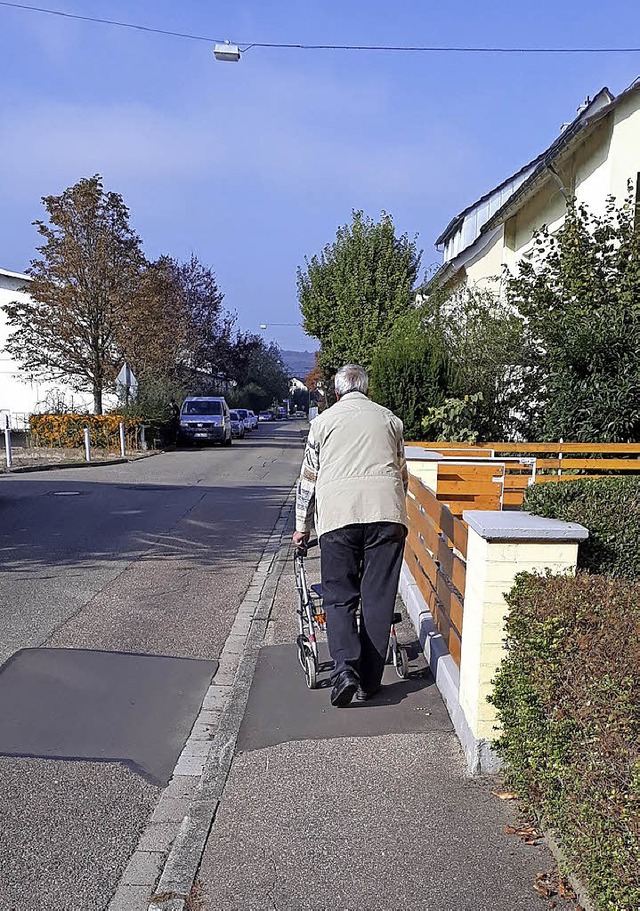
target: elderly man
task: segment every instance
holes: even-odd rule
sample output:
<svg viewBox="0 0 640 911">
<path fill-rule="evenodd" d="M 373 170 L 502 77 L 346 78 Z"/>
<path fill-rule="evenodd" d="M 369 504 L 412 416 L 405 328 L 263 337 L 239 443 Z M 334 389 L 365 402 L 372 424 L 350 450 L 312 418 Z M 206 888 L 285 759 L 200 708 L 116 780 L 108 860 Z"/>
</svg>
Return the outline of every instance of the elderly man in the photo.
<svg viewBox="0 0 640 911">
<path fill-rule="evenodd" d="M 407 528 L 406 493 L 408 479 L 405 459 L 402 422 L 392 412 L 368 400 L 368 377 L 363 367 L 347 364 L 335 374 L 336 403 L 312 421 L 297 489 L 295 545 L 302 545 L 308 538 L 315 508 L 315 525 L 321 548 L 321 573 L 329 649 L 333 662 L 331 703 L 339 708 L 348 705 L 354 696 L 364 701 L 379 691 L 384 669 Z M 361 605 L 360 631 L 355 614 Z"/>
</svg>

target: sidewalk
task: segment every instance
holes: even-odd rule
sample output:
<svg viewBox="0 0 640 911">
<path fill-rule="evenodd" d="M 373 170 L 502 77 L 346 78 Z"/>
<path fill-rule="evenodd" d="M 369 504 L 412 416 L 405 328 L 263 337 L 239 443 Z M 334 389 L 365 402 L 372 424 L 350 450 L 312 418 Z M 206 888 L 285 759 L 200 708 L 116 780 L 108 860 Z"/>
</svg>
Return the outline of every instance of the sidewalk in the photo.
<svg viewBox="0 0 640 911">
<path fill-rule="evenodd" d="M 411 679 L 401 682 L 388 667 L 382 694 L 375 702 L 332 709 L 327 686 L 308 692 L 296 656 L 295 589 L 291 559 L 280 579 L 266 640 L 260 654 L 229 777 L 204 852 L 199 877 L 205 896 L 201 911 L 304 911 L 539 911 L 552 907 L 566 911 L 576 905 L 556 898 L 555 905 L 535 892 L 536 875 L 554 868 L 553 857 L 544 845 L 529 846 L 503 828 L 518 823 L 516 806 L 491 794 L 500 788 L 499 779 L 470 778 L 448 715 L 419 650 L 408 618 L 400 627 L 405 642 L 411 645 Z M 319 551 L 313 550 L 307 564 L 311 582 L 319 577 Z"/>
</svg>

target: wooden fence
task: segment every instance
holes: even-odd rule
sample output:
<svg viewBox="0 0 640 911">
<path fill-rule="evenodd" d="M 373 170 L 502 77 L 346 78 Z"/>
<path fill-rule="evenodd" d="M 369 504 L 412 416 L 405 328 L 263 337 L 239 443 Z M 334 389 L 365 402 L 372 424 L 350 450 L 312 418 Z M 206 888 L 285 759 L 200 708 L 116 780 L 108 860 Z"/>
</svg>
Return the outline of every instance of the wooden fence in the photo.
<svg viewBox="0 0 640 911">
<path fill-rule="evenodd" d="M 521 506 L 526 489 L 533 480 L 537 483 L 554 483 L 579 479 L 640 474 L 640 443 L 598 443 L 552 442 L 541 443 L 511 442 L 493 442 L 467 447 L 465 452 L 464 444 L 443 442 L 415 442 L 406 445 L 442 453 L 446 462 L 453 458 L 459 459 L 463 453 L 465 461 L 490 458 L 504 463 L 505 469 L 503 506 L 512 508 Z M 486 456 L 479 455 L 479 450 L 486 452 Z M 447 497 L 443 495 L 441 499 L 447 502 Z"/>
<path fill-rule="evenodd" d="M 487 459 L 474 460 L 473 462 L 452 460 L 440 461 L 437 466 L 436 498 L 448 506 L 454 516 L 461 518 L 464 509 L 501 510 L 503 503 L 505 478 L 505 464 Z"/>
<path fill-rule="evenodd" d="M 463 608 L 466 578 L 467 529 L 464 523 L 454 516 L 450 509 L 438 500 L 431 490 L 424 486 L 417 477 L 410 475 L 408 500 L 409 528 L 405 550 L 405 560 L 414 579 L 455 662 L 459 667 L 463 621 Z"/>
</svg>

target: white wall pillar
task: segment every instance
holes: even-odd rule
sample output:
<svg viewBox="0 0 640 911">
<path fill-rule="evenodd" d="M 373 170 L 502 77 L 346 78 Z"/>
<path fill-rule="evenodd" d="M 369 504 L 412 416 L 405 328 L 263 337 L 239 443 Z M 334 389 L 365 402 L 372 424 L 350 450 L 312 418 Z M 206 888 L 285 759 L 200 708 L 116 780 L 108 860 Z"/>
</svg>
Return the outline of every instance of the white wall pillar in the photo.
<svg viewBox="0 0 640 911">
<path fill-rule="evenodd" d="M 439 453 L 413 446 L 405 446 L 405 456 L 407 460 L 407 466 L 410 473 L 419 478 L 422 483 L 435 494 L 437 491 L 437 481 L 438 465 L 442 460 L 441 454 Z"/>
<path fill-rule="evenodd" d="M 477 770 L 483 765 L 482 756 L 496 735 L 496 716 L 494 708 L 486 700 L 492 689 L 491 683 L 504 654 L 505 621 L 508 609 L 504 596 L 513 587 L 515 576 L 522 572 L 542 572 L 549 570 L 554 573 L 575 572 L 578 544 L 588 536 L 588 530 L 581 525 L 533 516 L 525 512 L 496 512 L 469 510 L 462 514 L 469 527 L 466 582 L 460 670 L 459 703 L 465 717 L 471 737 L 469 745 L 464 744 L 470 765 Z M 468 754 L 471 747 L 475 752 L 475 759 Z"/>
</svg>

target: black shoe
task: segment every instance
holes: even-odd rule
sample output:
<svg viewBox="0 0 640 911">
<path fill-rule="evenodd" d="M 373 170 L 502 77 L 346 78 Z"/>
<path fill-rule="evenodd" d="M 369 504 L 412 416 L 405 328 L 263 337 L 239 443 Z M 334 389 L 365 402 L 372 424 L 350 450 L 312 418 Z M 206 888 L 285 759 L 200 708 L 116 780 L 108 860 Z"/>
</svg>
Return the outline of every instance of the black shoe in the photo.
<svg viewBox="0 0 640 911">
<path fill-rule="evenodd" d="M 359 684 L 358 679 L 355 673 L 351 671 L 342 671 L 336 680 L 331 695 L 331 704 L 336 707 L 344 707 L 350 704 L 357 689 Z"/>
<path fill-rule="evenodd" d="M 355 697 L 357 701 L 362 702 L 368 701 L 374 697 L 379 693 L 382 688 L 380 684 L 372 689 L 365 690 L 360 686 L 357 690 Z"/>
</svg>

